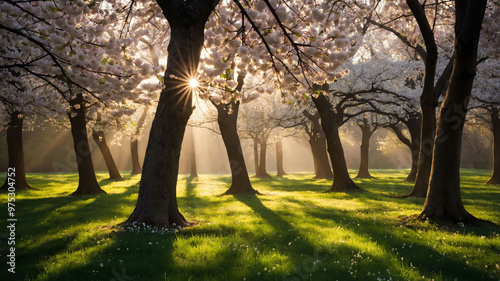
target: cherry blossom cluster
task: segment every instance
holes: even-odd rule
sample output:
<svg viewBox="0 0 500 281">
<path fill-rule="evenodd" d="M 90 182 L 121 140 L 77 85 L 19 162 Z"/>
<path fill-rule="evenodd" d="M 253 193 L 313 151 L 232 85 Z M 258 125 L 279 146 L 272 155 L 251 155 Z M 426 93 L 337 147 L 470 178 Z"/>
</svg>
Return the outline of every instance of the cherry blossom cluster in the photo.
<svg viewBox="0 0 500 281">
<path fill-rule="evenodd" d="M 79 94 L 83 94 L 88 102 L 97 101 L 104 103 L 109 111 L 115 115 L 130 114 L 130 107 L 125 106 L 127 102 L 138 100 L 145 91 L 150 95 L 161 88 L 161 84 L 156 77 L 156 83 L 144 83 L 147 79 L 154 78 L 162 71 L 161 67 L 141 60 L 137 54 L 140 35 L 148 35 L 143 32 L 130 36 L 123 30 L 132 21 L 127 19 L 132 18 L 124 1 L 86 1 L 82 0 L 70 1 L 57 0 L 45 1 L 23 1 L 7 0 L 0 3 L 0 48 L 2 52 L 0 63 L 3 67 L 0 73 L 0 96 L 17 110 L 31 115 L 34 108 L 60 107 L 55 110 L 61 114 L 71 111 L 67 102 Z M 143 3 L 137 3 L 136 11 L 144 10 Z"/>
<path fill-rule="evenodd" d="M 247 74 L 267 80 L 272 79 L 276 81 L 276 87 L 285 92 L 291 93 L 298 99 L 304 99 L 304 93 L 310 93 L 314 83 L 330 83 L 344 76 L 345 72 L 339 67 L 355 54 L 362 41 L 355 24 L 357 7 L 346 5 L 349 1 L 338 2 L 322 1 L 293 1 L 259 0 L 240 2 L 241 1 L 222 1 L 211 16 L 206 25 L 205 44 L 200 65 L 200 79 L 209 87 L 201 97 L 208 97 L 217 91 L 221 102 L 227 102 L 234 97 L 239 98 L 238 94 L 233 92 L 237 85 L 235 77 L 241 74 Z"/>
</svg>

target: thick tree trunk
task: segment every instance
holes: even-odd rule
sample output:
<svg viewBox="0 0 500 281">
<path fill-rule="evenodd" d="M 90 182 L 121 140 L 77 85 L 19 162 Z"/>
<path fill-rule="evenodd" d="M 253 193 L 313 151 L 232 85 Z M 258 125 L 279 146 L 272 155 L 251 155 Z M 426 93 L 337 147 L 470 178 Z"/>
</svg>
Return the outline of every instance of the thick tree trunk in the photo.
<svg viewBox="0 0 500 281">
<path fill-rule="evenodd" d="M 97 145 L 105 161 L 106 166 L 108 170 L 110 178 L 108 179 L 113 180 L 119 180 L 119 181 L 123 180 L 113 158 L 110 150 L 107 144 L 106 138 L 104 132 L 105 131 L 100 130 L 98 131 L 94 129 L 92 129 L 92 136 L 94 141 Z"/>
<path fill-rule="evenodd" d="M 283 159 L 283 148 L 282 139 L 278 137 L 276 141 L 276 153 L 277 171 L 277 175 L 278 177 L 282 177 L 287 174 L 284 170 Z"/>
<path fill-rule="evenodd" d="M 491 111 L 491 129 L 493 133 L 493 169 L 492 174 L 486 184 L 500 184 L 500 115 L 499 117 L 500 108 L 494 106 Z"/>
<path fill-rule="evenodd" d="M 477 49 L 482 21 L 487 0 L 465 0 L 459 1 L 455 1 L 456 12 L 455 35 L 455 59 L 453 69 L 446 96 L 441 107 L 438 123 L 433 155 L 432 170 L 427 197 L 420 218 L 440 223 L 455 222 L 479 223 L 480 221 L 466 211 L 461 200 L 460 189 L 460 162 L 462 133 L 476 70 Z"/>
<path fill-rule="evenodd" d="M 79 184 L 77 190 L 70 195 L 72 196 L 91 195 L 105 193 L 99 186 L 95 174 L 88 138 L 86 126 L 86 110 L 85 103 L 82 94 L 77 94 L 76 98 L 70 101 L 72 111 L 69 115 L 71 125 L 71 129 L 76 157 L 79 177 Z"/>
<path fill-rule="evenodd" d="M 328 154 L 326 148 L 326 138 L 320 123 L 319 121 L 320 117 L 318 111 L 313 115 L 306 111 L 303 111 L 303 113 L 311 122 L 311 129 L 309 142 L 311 147 L 315 168 L 315 179 L 331 179 L 333 176 L 331 167 L 328 158 Z"/>
<path fill-rule="evenodd" d="M 141 129 L 144 125 L 149 109 L 149 106 L 146 106 L 143 111 L 139 120 L 137 124 L 137 128 L 135 134 L 131 139 L 130 147 L 131 147 L 132 170 L 131 174 L 134 175 L 141 174 L 142 172 L 141 163 L 140 165 L 138 150 L 138 140 Z"/>
<path fill-rule="evenodd" d="M 176 197 L 176 186 L 178 174 L 180 152 L 186 125 L 192 112 L 192 91 L 189 87 L 189 78 L 197 76 L 197 68 L 204 40 L 204 27 L 205 23 L 218 1 L 188 3 L 181 1 L 157 1 L 168 21 L 171 29 L 171 37 L 168 49 L 167 67 L 164 78 L 165 84 L 159 100 L 157 110 L 152 125 L 145 158 L 136 207 L 125 223 L 133 223 L 144 224 L 156 227 L 185 226 L 189 224 L 178 209 Z"/>
<path fill-rule="evenodd" d="M 362 190 L 352 180 L 349 175 L 346 163 L 343 149 L 339 135 L 338 128 L 335 118 L 335 114 L 331 104 L 323 94 L 321 94 L 316 98 L 312 95 L 312 99 L 319 113 L 321 120 L 321 124 L 326 137 L 328 150 L 332 164 L 334 180 L 332 186 L 327 192 L 341 192 Z"/>
<path fill-rule="evenodd" d="M 232 177 L 232 182 L 230 187 L 224 194 L 224 195 L 245 193 L 252 194 L 259 194 L 251 185 L 243 155 L 241 145 L 237 131 L 237 119 L 240 102 L 238 101 L 233 101 L 227 104 L 217 104 L 213 103 L 218 112 L 218 122 L 222 138 L 225 145 L 230 164 L 230 166 Z M 230 108 L 233 111 L 230 113 Z"/>
<path fill-rule="evenodd" d="M 258 169 L 256 173 L 256 177 L 261 178 L 268 178 L 272 177 L 267 173 L 266 167 L 266 163 L 267 145 L 268 133 L 264 133 L 261 138 L 260 145 L 260 154 L 259 165 Z"/>
<path fill-rule="evenodd" d="M 132 165 L 132 169 L 131 174 L 134 175 L 141 174 L 142 172 L 142 168 L 139 161 L 138 148 L 138 139 L 132 136 L 130 144 L 131 151 Z"/>
<path fill-rule="evenodd" d="M 355 178 L 364 178 L 368 179 L 373 178 L 369 172 L 369 145 L 370 139 L 373 133 L 373 132 L 370 125 L 368 124 L 368 120 L 364 118 L 363 123 L 364 124 L 359 124 L 362 134 L 362 139 L 360 147 L 360 166 L 357 177 Z"/>
<path fill-rule="evenodd" d="M 24 117 L 20 113 L 16 111 L 11 114 L 7 129 L 7 144 L 9 164 L 9 168 L 14 169 L 14 177 L 13 177 L 7 177 L 3 185 L 0 190 L 7 190 L 10 186 L 14 185 L 16 191 L 25 190 L 31 188 L 26 179 L 24 157 L 22 134 Z M 9 178 L 12 179 L 9 186 Z M 11 169 L 7 172 L 11 174 Z M 13 178 L 14 182 L 11 182 Z"/>
</svg>

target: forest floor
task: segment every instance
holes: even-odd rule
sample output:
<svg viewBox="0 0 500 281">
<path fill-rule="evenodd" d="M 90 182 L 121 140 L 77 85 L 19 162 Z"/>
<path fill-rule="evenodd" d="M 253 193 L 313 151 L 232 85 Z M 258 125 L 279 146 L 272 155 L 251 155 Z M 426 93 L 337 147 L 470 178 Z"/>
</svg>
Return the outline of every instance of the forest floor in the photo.
<svg viewBox="0 0 500 281">
<path fill-rule="evenodd" d="M 28 182 L 37 189 L 16 193 L 15 212 L 16 221 L 15 240 L 16 274 L 7 272 L 8 239 L 6 194 L 0 194 L 0 216 L 2 223 L 0 230 L 0 280 L 45 280 L 49 281 L 104 280 L 124 281 L 133 280 L 215 280 L 429 280 L 500 280 L 500 228 L 465 226 L 437 227 L 426 222 L 407 224 L 405 218 L 419 213 L 425 199 L 396 199 L 389 196 L 409 193 L 413 184 L 404 181 L 407 170 L 371 170 L 376 179 L 354 181 L 369 192 L 343 193 L 323 193 L 332 183 L 328 180 L 312 180 L 312 174 L 292 174 L 284 178 L 260 179 L 252 178 L 253 187 L 265 195 L 251 196 L 220 196 L 229 186 L 230 177 L 226 175 L 202 175 L 197 178 L 178 176 L 178 201 L 180 210 L 195 226 L 176 231 L 156 231 L 117 227 L 132 211 L 136 202 L 140 176 L 125 175 L 125 181 L 113 182 L 105 180 L 107 173 L 98 173 L 99 184 L 109 194 L 92 197 L 66 197 L 75 190 L 78 182 L 77 174 L 28 174 Z M 500 224 L 500 186 L 485 186 L 489 171 L 462 170 L 462 196 L 466 209 L 479 218 Z"/>
</svg>

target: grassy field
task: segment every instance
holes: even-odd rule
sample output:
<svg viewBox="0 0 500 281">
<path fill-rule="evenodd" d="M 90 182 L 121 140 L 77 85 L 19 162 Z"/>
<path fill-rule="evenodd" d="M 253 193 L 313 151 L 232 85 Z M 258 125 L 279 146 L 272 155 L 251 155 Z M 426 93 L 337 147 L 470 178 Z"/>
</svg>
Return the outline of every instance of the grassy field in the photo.
<svg viewBox="0 0 500 281">
<path fill-rule="evenodd" d="M 355 181 L 369 192 L 330 194 L 322 193 L 332 182 L 323 180 L 311 180 L 312 174 L 297 174 L 264 180 L 252 179 L 254 187 L 266 195 L 256 196 L 217 196 L 225 191 L 229 184 L 229 176 L 202 175 L 195 179 L 179 176 L 178 197 L 180 209 L 188 220 L 195 221 L 198 225 L 175 232 L 139 231 L 132 229 L 120 229 L 114 226 L 124 221 L 134 208 L 137 196 L 139 176 L 126 176 L 123 182 L 111 182 L 104 180 L 106 173 L 98 173 L 101 186 L 108 194 L 95 197 L 70 198 L 66 196 L 76 189 L 78 180 L 76 174 L 29 174 L 29 183 L 40 189 L 18 193 L 16 197 L 16 274 L 7 273 L 7 236 L 6 221 L 7 215 L 6 194 L 1 194 L 0 216 L 2 220 L 0 248 L 1 264 L 0 280 L 87 280 L 173 280 L 419 280 L 500 280 L 500 228 L 460 227 L 444 229 L 425 223 L 414 225 L 402 225 L 403 217 L 420 213 L 424 199 L 395 199 L 387 196 L 409 192 L 412 184 L 403 182 L 407 171 L 397 170 L 373 170 L 376 179 Z M 463 170 L 462 175 L 462 195 L 466 208 L 476 216 L 500 224 L 500 186 L 484 186 L 489 171 Z"/>
</svg>

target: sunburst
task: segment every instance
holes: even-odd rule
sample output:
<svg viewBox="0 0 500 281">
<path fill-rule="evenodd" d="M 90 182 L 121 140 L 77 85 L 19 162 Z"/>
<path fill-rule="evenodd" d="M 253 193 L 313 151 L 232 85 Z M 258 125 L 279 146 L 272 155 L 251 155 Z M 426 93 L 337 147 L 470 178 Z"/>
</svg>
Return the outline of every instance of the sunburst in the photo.
<svg viewBox="0 0 500 281">
<path fill-rule="evenodd" d="M 195 96 L 205 88 L 199 80 L 199 75 L 197 71 L 197 60 L 194 59 L 196 55 L 194 52 L 188 56 L 187 61 L 183 60 L 182 59 L 178 65 L 177 64 L 178 70 L 175 77 L 169 77 L 179 82 L 173 89 L 178 91 L 175 107 L 183 102 L 183 109 L 194 104 L 188 105 L 189 101 Z"/>
</svg>

